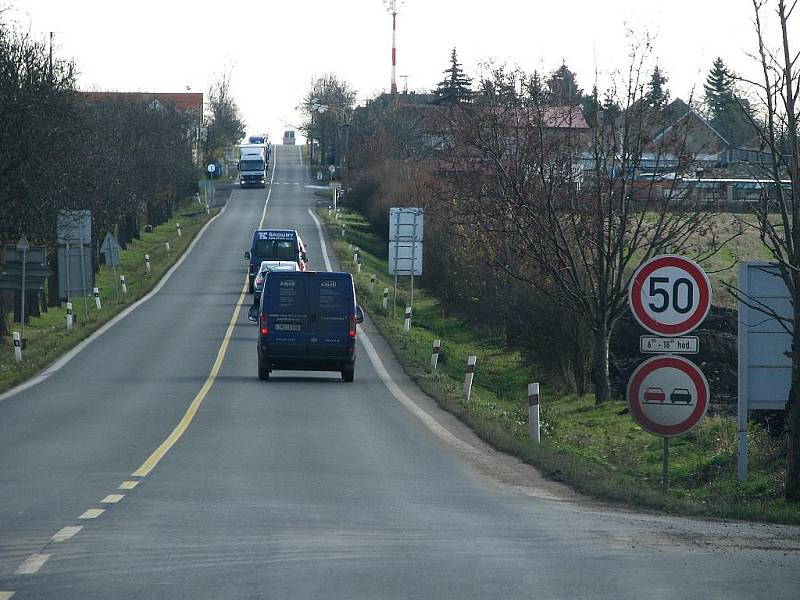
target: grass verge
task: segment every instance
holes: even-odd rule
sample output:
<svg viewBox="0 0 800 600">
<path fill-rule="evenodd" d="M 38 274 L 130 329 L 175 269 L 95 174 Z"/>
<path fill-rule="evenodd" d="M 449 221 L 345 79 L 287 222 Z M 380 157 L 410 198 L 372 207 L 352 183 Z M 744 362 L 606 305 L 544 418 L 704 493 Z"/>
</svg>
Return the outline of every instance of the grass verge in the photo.
<svg viewBox="0 0 800 600">
<path fill-rule="evenodd" d="M 548 384 L 546 373 L 524 362 L 518 352 L 508 348 L 502 336 L 473 326 L 455 317 L 445 317 L 440 302 L 423 290 L 415 290 L 413 324 L 410 334 L 403 330 L 403 313 L 409 297 L 407 278 L 400 287 L 395 315 L 392 309 L 392 280 L 388 274 L 384 243 L 371 232 L 365 219 L 356 212 L 341 210 L 339 221 L 324 208 L 317 212 L 324 219 L 341 267 L 354 275 L 359 299 L 409 374 L 438 403 L 470 426 L 482 439 L 540 469 L 547 477 L 565 482 L 577 490 L 611 502 L 677 514 L 744 519 L 800 524 L 800 506 L 786 504 L 782 497 L 786 450 L 785 439 L 776 439 L 755 423 L 750 429 L 750 477 L 743 485 L 736 480 L 736 420 L 721 416 L 709 416 L 692 433 L 670 441 L 670 489 L 665 492 L 661 489 L 662 440 L 641 430 L 630 417 L 625 402 L 613 402 L 596 407 L 592 396 L 578 397 L 560 394 Z M 535 380 L 541 383 L 542 443 L 537 445 L 528 439 L 526 384 Z M 462 390 L 467 356 L 478 356 L 472 395 L 468 403 L 464 401 Z M 433 372 L 429 366 L 433 339 L 443 340 L 438 369 Z M 362 272 L 357 272 L 351 245 L 357 248 Z M 389 289 L 388 309 L 381 307 L 384 287 Z M 378 278 L 371 291 L 370 274 Z"/>
<path fill-rule="evenodd" d="M 177 211 L 172 219 L 149 232 L 142 232 L 140 239 L 130 243 L 120 256 L 120 264 L 115 274 L 111 267 L 102 265 L 97 273 L 95 283 L 100 293 L 101 309 L 97 309 L 93 297 L 72 299 L 75 324 L 71 330 L 66 330 L 66 303 L 59 307 L 51 307 L 39 317 L 32 317 L 23 330 L 27 343 L 21 364 L 16 362 L 13 347 L 10 343 L 0 346 L 0 394 L 34 375 L 79 343 L 124 309 L 148 293 L 179 258 L 205 223 L 219 211 L 215 208 L 207 215 L 204 207 L 196 203 L 187 203 Z M 123 294 L 119 281 L 119 275 L 125 275 L 127 294 Z M 151 274 L 146 273 L 145 255 L 150 256 Z M 21 331 L 20 323 L 10 323 L 10 330 Z M 176 232 L 180 222 L 181 236 Z M 171 249 L 165 249 L 168 241 Z"/>
</svg>

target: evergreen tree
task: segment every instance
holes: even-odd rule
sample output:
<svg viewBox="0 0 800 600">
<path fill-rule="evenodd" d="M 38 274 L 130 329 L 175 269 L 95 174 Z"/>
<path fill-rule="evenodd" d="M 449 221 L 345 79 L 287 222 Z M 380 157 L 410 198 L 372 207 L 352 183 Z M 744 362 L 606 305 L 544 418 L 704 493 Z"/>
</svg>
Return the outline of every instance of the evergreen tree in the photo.
<svg viewBox="0 0 800 600">
<path fill-rule="evenodd" d="M 705 102 L 709 119 L 713 123 L 722 117 L 733 99 L 733 81 L 731 73 L 729 72 L 722 59 L 719 56 L 714 62 L 704 85 L 705 97 Z"/>
<path fill-rule="evenodd" d="M 669 92 L 665 89 L 665 85 L 668 79 L 657 66 L 655 66 L 644 97 L 645 103 L 650 107 L 656 109 L 663 109 L 669 102 Z"/>
<path fill-rule="evenodd" d="M 735 84 L 734 75 L 726 66 L 721 58 L 717 58 L 714 62 L 704 85 L 706 110 L 710 123 L 734 146 L 748 143 L 756 134 L 751 122 L 752 112 L 749 101 L 738 96 Z"/>
<path fill-rule="evenodd" d="M 596 85 L 594 85 L 591 94 L 582 95 L 581 104 L 584 117 L 587 123 L 591 127 L 596 127 L 599 121 L 599 117 L 602 110 L 601 104 L 599 100 L 599 93 Z"/>
<path fill-rule="evenodd" d="M 472 82 L 471 78 L 467 77 L 457 59 L 457 53 L 455 48 L 453 48 L 450 61 L 451 63 L 450 67 L 443 72 L 447 77 L 438 84 L 435 93 L 435 104 L 457 104 L 470 101 L 473 96 L 473 92 L 471 88 Z"/>
<path fill-rule="evenodd" d="M 560 67 L 551 73 L 550 78 L 546 81 L 549 103 L 553 105 L 570 106 L 574 106 L 581 103 L 582 91 L 577 84 L 576 75 L 567 67 L 564 62 Z"/>
</svg>

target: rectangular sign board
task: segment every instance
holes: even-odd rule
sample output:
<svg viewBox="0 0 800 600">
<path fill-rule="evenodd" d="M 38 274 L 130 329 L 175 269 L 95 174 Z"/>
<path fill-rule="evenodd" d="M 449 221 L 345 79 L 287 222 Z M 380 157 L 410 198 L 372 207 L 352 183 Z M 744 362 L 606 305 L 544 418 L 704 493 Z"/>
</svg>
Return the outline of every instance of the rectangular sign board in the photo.
<svg viewBox="0 0 800 600">
<path fill-rule="evenodd" d="M 390 208 L 389 221 L 389 238 L 390 242 L 398 240 L 423 242 L 423 209 L 419 208 Z"/>
<path fill-rule="evenodd" d="M 699 338 L 696 336 L 672 337 L 648 336 L 640 336 L 640 351 L 643 353 L 663 353 L 686 354 L 697 354 L 699 351 Z"/>
<path fill-rule="evenodd" d="M 91 243 L 91 234 L 92 222 L 91 211 L 87 210 L 62 210 L 58 212 L 57 223 L 57 236 L 59 244 L 66 244 L 75 245 L 82 244 L 87 245 Z"/>
<path fill-rule="evenodd" d="M 423 246 L 422 242 L 404 241 L 389 241 L 389 258 L 388 262 L 390 275 L 422 275 Z"/>
<path fill-rule="evenodd" d="M 46 258 L 46 249 L 42 246 L 31 246 L 29 250 L 25 253 L 25 258 L 26 266 L 31 267 L 45 264 Z M 23 253 L 18 251 L 14 246 L 9 245 L 3 248 L 3 262 L 5 266 L 17 265 L 20 269 L 23 261 Z"/>
<path fill-rule="evenodd" d="M 58 274 L 59 298 L 64 299 L 92 294 L 93 281 L 92 254 L 85 247 L 77 246 L 70 246 L 69 251 L 64 247 L 58 247 Z"/>
<path fill-rule="evenodd" d="M 783 410 L 788 399 L 791 380 L 791 335 L 792 325 L 790 321 L 781 322 L 776 316 L 791 321 L 793 313 L 789 293 L 776 265 L 768 262 L 742 262 L 739 266 L 739 285 L 743 298 L 738 304 L 738 385 L 739 405 L 747 410 Z M 767 314 L 755 306 L 774 311 L 773 315 Z"/>
</svg>

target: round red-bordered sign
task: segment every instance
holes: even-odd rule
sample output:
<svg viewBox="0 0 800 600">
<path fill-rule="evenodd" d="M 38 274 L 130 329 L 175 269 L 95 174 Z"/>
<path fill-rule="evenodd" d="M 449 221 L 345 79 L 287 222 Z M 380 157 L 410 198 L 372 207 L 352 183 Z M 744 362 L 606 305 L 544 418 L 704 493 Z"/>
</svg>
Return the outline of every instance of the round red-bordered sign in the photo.
<svg viewBox="0 0 800 600">
<path fill-rule="evenodd" d="M 711 285 L 705 273 L 699 265 L 690 259 L 674 255 L 662 255 L 650 259 L 639 267 L 632 277 L 628 292 L 629 305 L 636 320 L 646 329 L 654 334 L 668 336 L 680 336 L 692 331 L 704 320 L 710 309 L 712 297 Z"/>
<path fill-rule="evenodd" d="M 629 381 L 627 391 L 628 404 L 632 416 L 643 429 L 655 435 L 666 437 L 673 437 L 686 434 L 699 424 L 707 412 L 710 396 L 708 383 L 702 371 L 693 363 L 680 356 L 667 355 L 652 358 L 645 361 L 636 368 Z"/>
</svg>

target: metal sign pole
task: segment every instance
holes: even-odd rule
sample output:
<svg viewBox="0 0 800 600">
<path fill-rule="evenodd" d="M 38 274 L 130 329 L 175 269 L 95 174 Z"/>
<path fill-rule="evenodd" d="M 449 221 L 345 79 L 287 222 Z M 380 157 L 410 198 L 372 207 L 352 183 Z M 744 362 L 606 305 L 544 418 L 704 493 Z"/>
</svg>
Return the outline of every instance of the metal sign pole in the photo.
<svg viewBox="0 0 800 600">
<path fill-rule="evenodd" d="M 115 293 L 118 303 L 120 300 L 120 295 L 119 293 L 117 277 L 116 268 L 113 256 L 113 250 L 112 253 L 112 260 L 111 258 L 112 266 L 112 270 L 115 288 Z"/>
<path fill-rule="evenodd" d="M 395 269 L 394 282 L 394 287 L 393 308 L 393 317 L 395 316 L 397 299 L 397 294 L 398 276 L 396 271 Z M 397 262 L 396 260 L 395 263 Z"/>
<path fill-rule="evenodd" d="M 70 285 L 69 271 L 70 255 L 70 248 L 69 243 L 67 240 L 65 243 L 65 253 L 66 257 L 65 264 L 65 277 L 66 283 L 65 287 L 66 293 L 66 301 L 70 302 L 71 298 L 70 293 L 71 286 Z"/>
<path fill-rule="evenodd" d="M 414 216 L 413 229 L 413 234 L 411 250 L 411 281 L 410 288 L 411 286 L 410 297 L 410 305 L 413 310 L 414 284 L 415 260 L 415 254 L 417 238 L 417 219 L 418 215 L 416 213 Z"/>
<path fill-rule="evenodd" d="M 24 339 L 25 335 L 25 325 L 26 303 L 26 271 L 27 253 L 27 249 L 23 249 L 22 254 L 22 273 L 21 277 L 22 281 L 21 300 L 21 338 Z"/>
<path fill-rule="evenodd" d="M 749 460 L 748 451 L 748 414 L 747 397 L 742 391 L 741 385 L 738 400 L 738 413 L 737 417 L 738 423 L 738 454 L 737 475 L 739 483 L 747 480 L 748 474 L 748 464 Z M 743 368 L 740 361 L 739 369 Z"/>
<path fill-rule="evenodd" d="M 669 438 L 664 436 L 663 441 L 663 453 L 662 476 L 662 488 L 665 493 L 668 490 L 669 484 Z"/>
<path fill-rule="evenodd" d="M 84 248 L 82 236 L 82 230 L 79 233 L 80 256 L 81 274 L 82 281 L 81 282 L 81 290 L 83 298 L 84 312 L 84 319 L 88 320 L 89 311 L 88 310 L 88 305 L 86 297 L 86 277 L 84 259 Z"/>
</svg>

